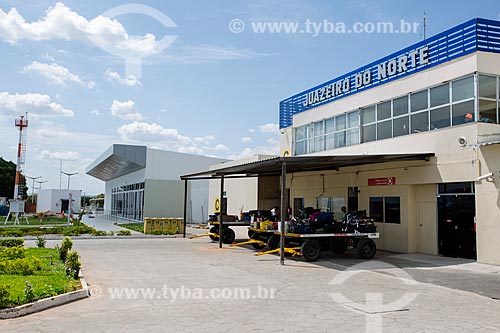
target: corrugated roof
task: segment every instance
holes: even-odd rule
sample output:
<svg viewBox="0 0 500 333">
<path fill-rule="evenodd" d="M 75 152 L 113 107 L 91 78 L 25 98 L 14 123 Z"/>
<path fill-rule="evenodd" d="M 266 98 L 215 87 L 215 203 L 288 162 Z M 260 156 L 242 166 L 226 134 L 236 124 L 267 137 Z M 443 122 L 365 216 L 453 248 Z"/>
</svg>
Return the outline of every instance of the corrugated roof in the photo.
<svg viewBox="0 0 500 333">
<path fill-rule="evenodd" d="M 432 153 L 422 153 L 418 154 L 395 154 L 373 155 L 350 155 L 328 156 L 305 156 L 283 157 L 276 157 L 243 164 L 195 173 L 181 176 L 183 180 L 195 179 L 218 178 L 222 175 L 270 176 L 271 175 L 280 175 L 282 164 L 286 164 L 287 173 L 292 173 L 312 171 L 318 171 L 337 170 L 344 167 L 380 163 L 404 161 L 426 160 L 427 162 L 434 154 Z"/>
</svg>

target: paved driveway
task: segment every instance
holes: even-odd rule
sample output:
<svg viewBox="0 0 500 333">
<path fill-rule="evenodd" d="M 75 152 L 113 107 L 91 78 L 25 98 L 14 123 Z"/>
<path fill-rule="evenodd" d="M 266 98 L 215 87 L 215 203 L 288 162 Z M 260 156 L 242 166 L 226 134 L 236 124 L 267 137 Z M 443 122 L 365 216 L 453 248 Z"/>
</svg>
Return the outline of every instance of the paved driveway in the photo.
<svg viewBox="0 0 500 333">
<path fill-rule="evenodd" d="M 384 254 L 377 256 L 381 261 L 362 261 L 350 255 L 337 260 L 332 256 L 313 264 L 287 259 L 287 266 L 281 267 L 277 256 L 253 257 L 254 251 L 247 248 L 225 248 L 220 250 L 206 239 L 108 239 L 74 240 L 75 248 L 81 253 L 85 276 L 93 291 L 94 297 L 25 317 L 1 322 L 0 332 L 161 332 L 192 331 L 196 332 L 291 331 L 329 332 L 334 331 L 356 332 L 377 331 L 382 326 L 384 332 L 419 331 L 447 332 L 500 331 L 500 301 L 484 296 L 473 290 L 462 290 L 442 286 L 447 278 L 453 287 L 459 277 L 466 275 L 477 283 L 486 278 L 500 286 L 500 267 L 425 256 L 411 256 Z M 366 267 L 373 271 L 362 271 Z"/>
</svg>

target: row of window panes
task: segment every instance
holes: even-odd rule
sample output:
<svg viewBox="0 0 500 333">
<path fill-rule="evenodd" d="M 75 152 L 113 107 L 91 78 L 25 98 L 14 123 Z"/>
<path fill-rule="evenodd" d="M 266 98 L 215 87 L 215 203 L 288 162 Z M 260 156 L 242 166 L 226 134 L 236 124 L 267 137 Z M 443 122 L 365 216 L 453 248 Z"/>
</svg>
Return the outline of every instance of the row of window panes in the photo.
<svg viewBox="0 0 500 333">
<path fill-rule="evenodd" d="M 326 150 L 367 142 L 454 126 L 475 121 L 474 90 L 474 74 L 463 78 L 418 92 L 366 107 L 361 109 L 359 113 L 355 111 L 322 121 L 296 128 L 295 135 L 295 154 L 297 155 Z M 498 123 L 498 106 L 499 86 L 497 77 L 478 74 L 478 109 L 479 117 L 478 121 L 494 123 Z M 322 133 L 326 133 L 323 141 Z M 361 133 L 359 126 L 361 121 Z"/>
<path fill-rule="evenodd" d="M 126 191 L 131 191 L 135 190 L 144 189 L 145 185 L 144 181 L 140 183 L 137 183 L 123 186 L 112 188 L 112 193 Z"/>
</svg>

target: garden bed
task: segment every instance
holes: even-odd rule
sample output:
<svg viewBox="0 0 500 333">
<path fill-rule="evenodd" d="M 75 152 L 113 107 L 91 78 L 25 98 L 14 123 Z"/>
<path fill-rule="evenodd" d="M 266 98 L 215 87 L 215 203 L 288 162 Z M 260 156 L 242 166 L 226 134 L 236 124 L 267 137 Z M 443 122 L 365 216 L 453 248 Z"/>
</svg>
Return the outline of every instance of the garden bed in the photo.
<svg viewBox="0 0 500 333">
<path fill-rule="evenodd" d="M 5 268 L 6 262 L 13 260 L 4 257 L 0 260 L 0 264 L 4 266 L 4 272 L 0 276 L 0 296 L 4 295 L 0 299 L 0 308 L 6 308 L 20 305 L 42 299 L 81 289 L 80 280 L 72 278 L 67 276 L 64 262 L 60 259 L 57 249 L 41 248 L 29 248 L 25 250 L 23 262 L 19 265 L 14 266 L 11 264 L 10 268 Z"/>
</svg>

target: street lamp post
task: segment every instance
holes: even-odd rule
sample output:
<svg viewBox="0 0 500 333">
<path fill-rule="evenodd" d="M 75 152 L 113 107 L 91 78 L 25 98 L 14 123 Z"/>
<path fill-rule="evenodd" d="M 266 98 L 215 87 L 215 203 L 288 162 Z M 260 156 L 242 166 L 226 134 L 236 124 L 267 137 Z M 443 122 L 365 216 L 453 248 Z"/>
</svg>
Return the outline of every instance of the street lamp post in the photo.
<svg viewBox="0 0 500 333">
<path fill-rule="evenodd" d="M 39 184 L 39 187 L 37 187 L 37 190 L 40 190 L 42 186 L 41 184 L 48 182 L 46 181 L 48 180 L 39 181 L 37 180 L 33 181 Z"/>
<path fill-rule="evenodd" d="M 31 201 L 32 203 L 34 202 L 35 184 L 35 180 L 39 179 L 40 178 L 42 177 L 40 176 L 34 177 L 26 176 L 26 178 L 33 180 L 33 184 L 32 195 Z"/>
<path fill-rule="evenodd" d="M 62 171 L 61 172 L 61 173 L 67 175 L 68 177 L 68 188 L 67 188 L 69 191 L 70 187 L 70 180 L 71 176 L 76 175 L 79 173 L 77 172 L 73 173 L 69 173 Z"/>
</svg>

